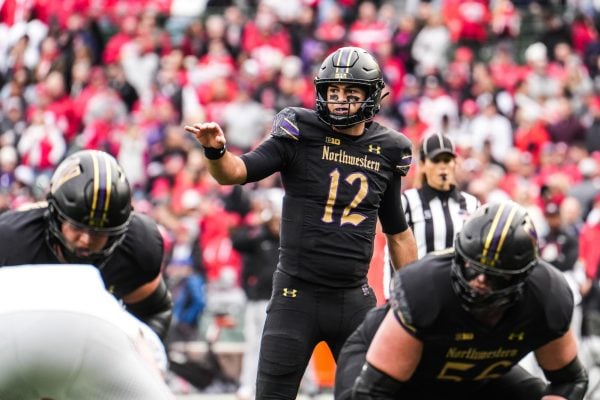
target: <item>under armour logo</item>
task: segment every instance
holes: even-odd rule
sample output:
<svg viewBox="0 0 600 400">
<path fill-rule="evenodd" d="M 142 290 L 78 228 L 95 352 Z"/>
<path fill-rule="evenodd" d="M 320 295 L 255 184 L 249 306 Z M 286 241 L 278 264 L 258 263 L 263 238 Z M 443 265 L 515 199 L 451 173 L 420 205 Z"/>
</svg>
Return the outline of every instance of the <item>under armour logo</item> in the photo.
<svg viewBox="0 0 600 400">
<path fill-rule="evenodd" d="M 295 289 L 283 288 L 283 296 L 285 297 L 289 297 L 293 298 L 297 297 L 297 290 Z"/>
<path fill-rule="evenodd" d="M 517 340 L 519 341 L 523 341 L 524 339 L 525 334 L 524 332 L 520 332 L 518 333 L 510 333 L 508 337 L 508 340 L 513 341 Z"/>
<path fill-rule="evenodd" d="M 460 332 L 455 334 L 455 340 L 458 341 L 467 341 L 474 340 L 474 333 L 470 332 Z"/>
<path fill-rule="evenodd" d="M 368 151 L 373 153 L 380 154 L 381 154 L 381 147 L 378 145 L 369 144 L 369 146 Z"/>
</svg>

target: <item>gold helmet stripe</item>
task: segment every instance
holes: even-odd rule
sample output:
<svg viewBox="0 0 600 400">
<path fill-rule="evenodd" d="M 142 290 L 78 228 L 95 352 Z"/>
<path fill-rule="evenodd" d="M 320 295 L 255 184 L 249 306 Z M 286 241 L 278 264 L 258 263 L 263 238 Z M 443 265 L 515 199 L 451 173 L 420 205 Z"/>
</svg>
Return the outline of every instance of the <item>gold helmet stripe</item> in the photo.
<svg viewBox="0 0 600 400">
<path fill-rule="evenodd" d="M 104 207 L 101 221 L 102 225 L 106 219 L 110 205 L 112 182 L 111 160 L 108 155 L 109 154 L 104 153 L 103 155 L 105 167 L 106 175 L 105 192 L 105 196 Z"/>
<path fill-rule="evenodd" d="M 89 153 L 91 154 L 93 169 L 93 188 L 92 203 L 89 216 L 90 226 L 97 227 L 103 227 L 105 223 L 110 203 L 110 194 L 112 182 L 111 160 L 107 154 L 94 151 Z M 101 154 L 102 160 L 98 159 Z"/>
<path fill-rule="evenodd" d="M 508 235 L 509 229 L 518 209 L 515 205 L 509 206 L 508 210 L 503 203 L 497 211 L 487 235 L 480 262 L 493 268 L 498 261 L 500 252 Z"/>
<path fill-rule="evenodd" d="M 96 214 L 96 210 L 98 202 L 99 178 L 100 173 L 99 168 L 96 152 L 90 152 L 92 160 L 93 170 L 93 190 L 92 203 L 91 205 L 89 219 L 93 225 L 95 220 L 94 215 Z"/>
</svg>

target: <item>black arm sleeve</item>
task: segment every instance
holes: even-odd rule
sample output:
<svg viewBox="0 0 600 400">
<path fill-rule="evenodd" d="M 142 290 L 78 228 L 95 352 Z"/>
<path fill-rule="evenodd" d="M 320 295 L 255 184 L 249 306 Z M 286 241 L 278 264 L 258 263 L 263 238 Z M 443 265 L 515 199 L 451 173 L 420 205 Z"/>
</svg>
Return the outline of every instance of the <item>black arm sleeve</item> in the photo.
<svg viewBox="0 0 600 400">
<path fill-rule="evenodd" d="M 383 232 L 387 234 L 394 234 L 402 232 L 408 228 L 401 202 L 401 177 L 396 173 L 385 193 L 380 207 L 378 213 L 380 221 L 382 225 Z"/>
<path fill-rule="evenodd" d="M 573 361 L 566 366 L 558 370 L 552 371 L 548 371 L 544 370 L 544 374 L 550 382 L 547 389 L 547 395 L 556 395 L 564 397 L 569 400 L 582 400 L 587 390 L 588 384 L 588 376 L 585 369 L 577 357 Z"/>
<path fill-rule="evenodd" d="M 280 170 L 285 167 L 290 151 L 290 147 L 293 146 L 292 140 L 283 138 L 271 137 L 259 145 L 256 149 L 242 155 L 241 158 L 245 164 L 247 171 L 246 183 L 258 181 Z"/>
<path fill-rule="evenodd" d="M 126 307 L 129 312 L 148 325 L 164 342 L 171 322 L 173 305 L 171 295 L 163 279 L 161 278 L 159 285 L 155 291 L 147 297 L 141 301 L 136 303 L 126 304 Z"/>
<path fill-rule="evenodd" d="M 367 362 L 365 362 L 360 374 L 356 380 L 353 388 L 352 395 L 352 400 L 392 400 L 396 399 L 403 384 L 402 382 L 395 379 L 383 372 L 377 369 Z"/>
</svg>

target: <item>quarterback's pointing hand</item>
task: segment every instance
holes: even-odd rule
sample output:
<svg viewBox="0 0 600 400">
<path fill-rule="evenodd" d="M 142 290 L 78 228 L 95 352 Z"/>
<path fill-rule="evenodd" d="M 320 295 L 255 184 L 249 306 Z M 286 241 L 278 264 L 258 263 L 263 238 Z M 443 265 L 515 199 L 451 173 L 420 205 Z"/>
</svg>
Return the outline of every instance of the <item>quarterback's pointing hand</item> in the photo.
<svg viewBox="0 0 600 400">
<path fill-rule="evenodd" d="M 226 141 L 225 136 L 220 126 L 215 122 L 205 122 L 192 125 L 186 125 L 184 129 L 188 132 L 194 135 L 203 147 L 216 148 L 224 148 Z"/>
</svg>

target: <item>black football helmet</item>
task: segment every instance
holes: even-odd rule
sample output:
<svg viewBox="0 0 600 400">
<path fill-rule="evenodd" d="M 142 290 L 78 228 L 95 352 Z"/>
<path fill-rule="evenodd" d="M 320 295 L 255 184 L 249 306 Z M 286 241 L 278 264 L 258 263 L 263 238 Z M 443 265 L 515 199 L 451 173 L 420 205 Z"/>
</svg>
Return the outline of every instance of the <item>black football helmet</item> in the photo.
<svg viewBox="0 0 600 400">
<path fill-rule="evenodd" d="M 349 127 L 361 122 L 372 119 L 380 109 L 380 104 L 384 83 L 380 67 L 374 57 L 362 48 L 354 47 L 343 47 L 330 54 L 323 62 L 314 81 L 316 89 L 316 111 L 320 119 L 327 124 L 337 127 Z M 353 84 L 364 88 L 366 92 L 366 97 L 357 113 L 352 115 L 332 115 L 327 107 L 329 103 L 336 103 L 327 101 L 327 87 L 332 83 Z"/>
<path fill-rule="evenodd" d="M 451 271 L 453 289 L 460 298 L 465 309 L 469 311 L 479 311 L 505 308 L 515 303 L 521 296 L 526 278 L 538 263 L 538 235 L 526 210 L 516 203 L 508 201 L 499 203 L 484 205 L 467 221 L 455 238 L 455 256 Z M 481 274 L 485 274 L 490 291 L 483 294 L 471 287 L 468 283 Z"/>
<path fill-rule="evenodd" d="M 48 227 L 47 239 L 54 252 L 56 244 L 60 245 L 67 262 L 76 263 L 87 263 L 102 267 L 125 237 L 132 212 L 131 189 L 124 173 L 114 157 L 105 152 L 93 150 L 85 150 L 74 153 L 59 164 L 50 182 L 50 190 L 47 196 L 48 210 L 46 215 Z M 78 228 L 108 235 L 109 241 L 102 250 L 84 257 L 77 255 L 65 239 L 61 231 L 62 222 L 67 222 Z"/>
</svg>

